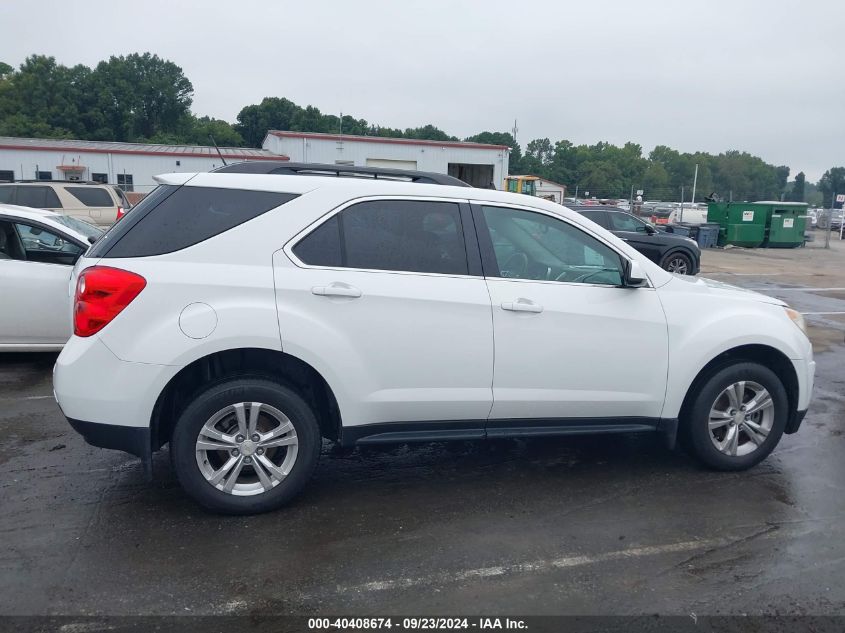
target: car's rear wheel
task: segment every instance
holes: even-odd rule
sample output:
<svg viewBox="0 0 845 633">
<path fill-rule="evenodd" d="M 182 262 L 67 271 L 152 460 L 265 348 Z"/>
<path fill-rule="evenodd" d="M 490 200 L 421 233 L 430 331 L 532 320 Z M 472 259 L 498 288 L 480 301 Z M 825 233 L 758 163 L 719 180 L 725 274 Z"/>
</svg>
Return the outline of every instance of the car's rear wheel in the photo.
<svg viewBox="0 0 845 633">
<path fill-rule="evenodd" d="M 181 415 L 175 427 L 171 440 L 171 453 L 173 465 L 181 485 L 189 495 L 206 508 L 218 512 L 233 514 L 246 514 L 270 511 L 287 503 L 303 488 L 313 472 L 320 454 L 321 438 L 318 425 L 310 408 L 298 394 L 283 385 L 262 378 L 239 378 L 220 383 L 197 395 Z"/>
<path fill-rule="evenodd" d="M 705 381 L 688 410 L 686 417 L 682 422 L 692 453 L 706 465 L 719 470 L 742 470 L 754 466 L 770 454 L 782 436 L 788 415 L 788 399 L 784 386 L 776 374 L 758 363 L 740 362 L 721 369 Z"/>
<path fill-rule="evenodd" d="M 680 252 L 673 252 L 664 257 L 660 266 L 669 272 L 685 275 L 691 274 L 692 270 L 692 261 L 690 257 L 684 253 Z"/>
</svg>

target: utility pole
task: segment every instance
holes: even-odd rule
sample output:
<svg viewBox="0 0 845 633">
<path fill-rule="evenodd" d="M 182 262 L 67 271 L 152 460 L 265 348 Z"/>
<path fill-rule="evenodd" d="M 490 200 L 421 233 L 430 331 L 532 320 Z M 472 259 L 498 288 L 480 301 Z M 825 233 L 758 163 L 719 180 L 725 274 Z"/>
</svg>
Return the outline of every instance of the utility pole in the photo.
<svg viewBox="0 0 845 633">
<path fill-rule="evenodd" d="M 680 214 L 680 218 L 679 222 L 683 222 L 684 204 L 684 187 L 682 184 L 681 189 L 681 199 Z"/>
<path fill-rule="evenodd" d="M 579 188 L 577 184 L 576 183 L 575 195 L 575 199 L 577 203 L 578 195 L 578 188 Z"/>
<path fill-rule="evenodd" d="M 516 117 L 514 120 L 514 124 L 512 130 L 512 136 L 514 140 L 514 142 L 516 142 L 518 130 L 517 121 Z"/>
<path fill-rule="evenodd" d="M 633 214 L 633 200 L 634 190 L 634 186 L 632 183 L 630 193 L 629 207 L 629 211 Z"/>
<path fill-rule="evenodd" d="M 697 181 L 698 168 L 698 164 L 695 165 L 694 179 L 691 200 L 691 204 L 694 204 L 694 200 L 695 196 Z"/>
<path fill-rule="evenodd" d="M 830 236 L 832 229 L 832 223 L 833 213 L 835 205 L 836 195 L 835 190 L 832 195 L 830 212 L 828 214 L 828 225 L 827 230 L 825 236 L 825 249 L 830 249 Z"/>
</svg>

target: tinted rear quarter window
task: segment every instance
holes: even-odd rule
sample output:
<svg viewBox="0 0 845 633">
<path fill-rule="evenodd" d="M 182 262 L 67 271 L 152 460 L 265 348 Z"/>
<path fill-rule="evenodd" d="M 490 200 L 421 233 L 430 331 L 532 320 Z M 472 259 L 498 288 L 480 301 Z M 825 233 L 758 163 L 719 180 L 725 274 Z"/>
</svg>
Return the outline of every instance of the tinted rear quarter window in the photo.
<svg viewBox="0 0 845 633">
<path fill-rule="evenodd" d="M 335 215 L 309 234 L 293 248 L 293 253 L 302 261 L 313 266 L 342 267 L 342 256 L 340 238 L 340 232 L 338 215 Z"/>
<path fill-rule="evenodd" d="M 13 186 L 0 186 L 0 203 L 12 204 L 13 200 L 13 196 L 14 190 Z"/>
<path fill-rule="evenodd" d="M 295 198 L 297 194 L 218 188 L 161 186 L 139 203 L 124 219 L 119 222 L 92 248 L 90 256 L 111 258 L 151 256 L 174 252 L 196 244 L 229 230 Z"/>
<path fill-rule="evenodd" d="M 65 190 L 85 206 L 94 207 L 112 207 L 116 205 L 108 192 L 104 189 L 95 187 L 82 187 L 65 187 Z"/>
</svg>

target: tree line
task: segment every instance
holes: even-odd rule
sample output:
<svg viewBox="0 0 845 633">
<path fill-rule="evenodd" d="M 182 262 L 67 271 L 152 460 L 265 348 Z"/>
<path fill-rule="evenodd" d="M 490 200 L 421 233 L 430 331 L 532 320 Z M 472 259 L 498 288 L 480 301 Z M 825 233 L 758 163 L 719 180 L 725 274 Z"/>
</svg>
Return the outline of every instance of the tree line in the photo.
<svg viewBox="0 0 845 633">
<path fill-rule="evenodd" d="M 0 135 L 6 136 L 208 145 L 212 136 L 218 145 L 260 147 L 268 129 L 435 140 L 461 140 L 432 125 L 401 129 L 382 126 L 348 115 L 325 114 L 312 105 L 303 107 L 283 97 L 269 97 L 241 109 L 235 123 L 191 113 L 194 89 L 179 65 L 149 53 L 122 56 L 113 56 L 92 68 L 82 65 L 68 67 L 57 63 L 54 57 L 31 55 L 16 69 L 0 61 Z M 646 155 L 639 144 L 629 142 L 619 146 L 604 142 L 576 145 L 567 140 L 533 139 L 523 149 L 509 132 L 485 131 L 462 140 L 510 146 L 510 174 L 533 174 L 568 186 L 570 194 L 600 198 L 626 198 L 641 189 L 645 200 L 690 201 L 695 170 L 698 165 L 696 200 L 712 193 L 726 200 L 786 199 L 828 205 L 834 192 L 845 192 L 845 167 L 830 168 L 816 184 L 807 182 L 802 171 L 789 181 L 790 167 L 770 164 L 746 152 L 731 150 L 716 155 L 703 152 L 683 153 L 661 144 Z"/>
</svg>

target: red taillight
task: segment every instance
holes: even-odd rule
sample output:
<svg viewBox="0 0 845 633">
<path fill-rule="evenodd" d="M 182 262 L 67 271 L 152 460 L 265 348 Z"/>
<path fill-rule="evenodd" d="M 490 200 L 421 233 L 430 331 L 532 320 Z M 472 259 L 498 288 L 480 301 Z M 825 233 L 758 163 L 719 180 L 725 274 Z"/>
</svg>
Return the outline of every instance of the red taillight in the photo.
<svg viewBox="0 0 845 633">
<path fill-rule="evenodd" d="M 116 221 L 118 221 L 123 218 L 126 214 L 125 210 L 122 206 L 118 206 L 117 209 Z"/>
<path fill-rule="evenodd" d="M 146 285 L 146 280 L 139 275 L 125 270 L 101 266 L 94 266 L 84 270 L 80 275 L 77 282 L 74 307 L 74 334 L 81 337 L 88 337 L 102 329 L 130 303 L 136 298 Z"/>
</svg>

